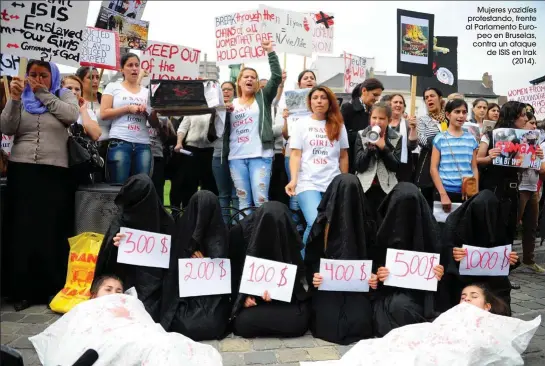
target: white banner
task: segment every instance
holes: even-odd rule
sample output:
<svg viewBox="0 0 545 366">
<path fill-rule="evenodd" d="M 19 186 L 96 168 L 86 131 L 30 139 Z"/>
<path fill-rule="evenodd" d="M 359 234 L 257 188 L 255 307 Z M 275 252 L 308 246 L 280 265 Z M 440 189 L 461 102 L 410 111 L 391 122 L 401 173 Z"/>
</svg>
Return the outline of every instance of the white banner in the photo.
<svg viewBox="0 0 545 366">
<path fill-rule="evenodd" d="M 320 260 L 320 274 L 322 277 L 322 283 L 319 288 L 319 290 L 326 291 L 337 291 L 360 292 L 369 292 L 369 280 L 371 276 L 372 266 L 372 260 L 340 260 L 322 259 Z"/>
<path fill-rule="evenodd" d="M 193 48 L 150 40 L 146 49 L 142 52 L 141 63 L 141 67 L 148 71 L 151 80 L 161 79 L 172 80 L 191 80 L 198 79 L 199 75 L 199 63 L 201 51 Z"/>
<path fill-rule="evenodd" d="M 391 272 L 383 285 L 412 289 L 432 291 L 437 291 L 437 287 L 438 281 L 433 271 L 433 267 L 439 264 L 440 254 L 391 249 L 389 248 L 387 251 L 385 267 Z"/>
<path fill-rule="evenodd" d="M 179 296 L 183 297 L 204 296 L 222 294 L 231 294 L 231 268 L 230 259 L 217 258 L 213 259 L 209 258 L 190 258 L 188 259 L 178 259 L 179 265 Z"/>
<path fill-rule="evenodd" d="M 0 53 L 0 76 L 18 76 L 18 73 L 20 61 L 20 58 L 21 57 L 3 53 Z"/>
<path fill-rule="evenodd" d="M 508 245 L 489 248 L 484 248 L 466 245 L 461 246 L 466 250 L 466 256 L 460 261 L 459 270 L 460 275 L 477 276 L 508 276 L 510 267 L 509 258 L 512 249 L 512 245 Z"/>
<path fill-rule="evenodd" d="M 269 14 L 269 17 L 263 19 L 264 28 L 267 32 L 272 34 L 274 43 L 274 48 L 277 53 L 285 53 L 303 56 L 312 57 L 312 39 L 311 24 L 312 20 L 304 13 L 296 12 L 260 5 L 259 10 L 262 14 Z"/>
<path fill-rule="evenodd" d="M 121 227 L 119 232 L 125 236 L 120 242 L 118 253 L 117 262 L 134 265 L 162 268 L 169 268 L 171 243 L 171 236 L 162 234 Z"/>
<path fill-rule="evenodd" d="M 41 60 L 76 67 L 80 67 L 80 49 L 83 42 L 83 36 L 87 19 L 89 1 L 64 1 L 34 2 L 0 1 L 0 12 L 5 15 L 0 18 L 0 52 L 28 58 Z"/>
<path fill-rule="evenodd" d="M 364 81 L 370 76 L 371 72 L 374 67 L 374 59 L 367 58 L 358 56 L 345 52 L 344 53 L 344 89 L 345 93 L 351 93 L 356 86 Z"/>
<path fill-rule="evenodd" d="M 536 120 L 541 120 L 545 118 L 545 83 L 540 85 L 531 85 L 509 90 L 507 94 L 508 94 L 508 101 L 517 101 L 528 104 L 532 105 L 535 110 Z"/>
<path fill-rule="evenodd" d="M 317 11 L 319 12 L 311 12 L 307 13 L 310 19 L 311 29 L 312 33 L 313 53 L 328 54 L 333 54 L 335 20 L 333 13 L 329 12 Z"/>
<path fill-rule="evenodd" d="M 117 32 L 91 27 L 87 27 L 84 33 L 84 41 L 80 51 L 81 56 L 80 63 L 83 66 L 91 66 L 104 69 L 113 70 L 120 70 L 120 47 L 119 36 Z"/>
<path fill-rule="evenodd" d="M 272 299 L 278 300 L 286 302 L 291 302 L 292 294 L 297 270 L 297 266 L 290 264 L 268 260 L 250 256 L 246 256 L 239 292 L 250 295 L 262 297 L 267 290 Z"/>
</svg>

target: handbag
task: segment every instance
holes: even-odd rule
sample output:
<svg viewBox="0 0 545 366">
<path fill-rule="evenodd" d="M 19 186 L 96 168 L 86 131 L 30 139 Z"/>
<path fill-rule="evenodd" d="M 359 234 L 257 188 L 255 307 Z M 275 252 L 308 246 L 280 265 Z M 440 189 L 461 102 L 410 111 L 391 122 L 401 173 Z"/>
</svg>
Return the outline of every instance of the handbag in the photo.
<svg viewBox="0 0 545 366">
<path fill-rule="evenodd" d="M 466 201 L 465 200 L 474 196 L 479 193 L 478 181 L 474 176 L 468 177 L 463 176 L 456 160 L 449 142 L 447 137 L 447 133 L 445 131 L 445 137 L 458 171 L 462 180 L 462 185 L 461 190 L 462 200 Z"/>
<path fill-rule="evenodd" d="M 104 166 L 104 160 L 100 156 L 96 142 L 92 141 L 85 133 L 83 126 L 77 123 L 74 123 L 68 128 L 69 134 L 67 145 L 68 145 L 69 167 L 73 167 L 85 164 L 87 165 L 86 169 L 90 173 L 96 170 L 101 170 Z"/>
</svg>

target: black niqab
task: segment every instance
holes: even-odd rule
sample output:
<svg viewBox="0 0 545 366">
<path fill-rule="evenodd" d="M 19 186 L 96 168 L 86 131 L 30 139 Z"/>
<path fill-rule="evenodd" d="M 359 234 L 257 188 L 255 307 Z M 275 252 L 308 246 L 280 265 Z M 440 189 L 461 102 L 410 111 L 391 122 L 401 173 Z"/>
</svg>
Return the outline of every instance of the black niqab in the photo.
<svg viewBox="0 0 545 366">
<path fill-rule="evenodd" d="M 165 269 L 117 263 L 118 247 L 113 245 L 113 239 L 120 230 L 121 226 L 138 230 L 171 235 L 174 222 L 172 218 L 162 205 L 150 177 L 141 173 L 129 178 L 116 197 L 115 202 L 119 209 L 119 214 L 112 222 L 105 236 L 98 255 L 95 273 L 95 279 L 103 275 L 118 275 L 123 282 L 126 289 L 135 287 L 139 298 L 154 320 L 158 321 L 161 299 L 163 277 L 165 273 Z"/>
<path fill-rule="evenodd" d="M 231 230 L 238 233 L 243 242 L 231 243 L 245 248 L 245 250 L 239 249 L 235 255 L 234 251 L 231 257 L 233 272 L 233 294 L 235 299 L 232 314 L 233 318 L 240 311 L 247 295 L 238 293 L 245 257 L 249 256 L 296 265 L 297 270 L 292 299 L 300 301 L 306 300 L 308 296 L 304 287 L 304 267 L 300 251 L 303 247 L 301 238 L 293 221 L 291 212 L 284 204 L 277 202 L 266 202 L 253 213 L 242 220 L 242 221 Z"/>
<path fill-rule="evenodd" d="M 171 252 L 170 266 L 164 282 L 163 300 L 161 315 L 161 324 L 166 330 L 180 333 L 196 341 L 223 338 L 226 334 L 229 318 L 230 307 L 229 294 L 179 298 L 179 271 L 178 258 L 190 258 L 195 251 L 200 251 L 205 258 L 228 258 L 228 233 L 222 217 L 222 213 L 218 198 L 210 191 L 201 190 L 195 193 L 191 198 L 183 214 L 178 221 Z"/>
</svg>

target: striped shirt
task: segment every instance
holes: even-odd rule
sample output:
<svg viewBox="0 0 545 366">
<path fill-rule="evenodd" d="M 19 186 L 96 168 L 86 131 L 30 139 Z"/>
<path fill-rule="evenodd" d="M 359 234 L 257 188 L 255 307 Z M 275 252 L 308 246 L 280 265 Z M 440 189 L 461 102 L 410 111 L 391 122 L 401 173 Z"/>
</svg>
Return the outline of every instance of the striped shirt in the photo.
<svg viewBox="0 0 545 366">
<path fill-rule="evenodd" d="M 466 131 L 459 137 L 452 136 L 448 131 L 444 133 L 437 134 L 433 141 L 433 146 L 440 152 L 439 175 L 445 190 L 452 193 L 461 193 L 462 177 L 473 176 L 472 164 L 473 155 L 474 151 L 478 148 L 478 144 L 473 135 Z"/>
</svg>

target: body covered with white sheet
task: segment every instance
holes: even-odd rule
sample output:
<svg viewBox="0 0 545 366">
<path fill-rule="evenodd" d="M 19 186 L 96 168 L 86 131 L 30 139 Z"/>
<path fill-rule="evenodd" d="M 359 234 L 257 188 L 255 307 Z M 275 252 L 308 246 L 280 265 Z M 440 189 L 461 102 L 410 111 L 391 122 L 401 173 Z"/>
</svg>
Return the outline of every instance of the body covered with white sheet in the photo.
<svg viewBox="0 0 545 366">
<path fill-rule="evenodd" d="M 95 349 L 100 357 L 93 366 L 118 365 L 129 366 L 154 365 L 167 366 L 171 365 L 198 366 L 222 366 L 221 354 L 211 346 L 198 343 L 178 333 L 167 333 L 159 324 L 155 323 L 140 301 L 135 297 L 122 294 L 115 294 L 101 297 L 81 303 L 41 333 L 29 339 L 36 349 L 41 363 L 47 365 L 71 366 L 87 349 Z"/>
<path fill-rule="evenodd" d="M 377 365 L 400 366 L 427 366 L 435 365 L 468 366 L 497 365 L 505 366 L 524 365 L 524 361 L 521 356 L 540 324 L 541 317 L 528 321 L 493 314 L 470 304 L 462 303 L 439 316 L 434 322 L 409 325 L 392 330 L 384 338 L 360 341 L 338 361 L 333 361 L 310 363 L 301 363 L 301 366 L 358 366 Z"/>
</svg>

